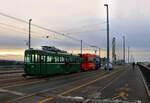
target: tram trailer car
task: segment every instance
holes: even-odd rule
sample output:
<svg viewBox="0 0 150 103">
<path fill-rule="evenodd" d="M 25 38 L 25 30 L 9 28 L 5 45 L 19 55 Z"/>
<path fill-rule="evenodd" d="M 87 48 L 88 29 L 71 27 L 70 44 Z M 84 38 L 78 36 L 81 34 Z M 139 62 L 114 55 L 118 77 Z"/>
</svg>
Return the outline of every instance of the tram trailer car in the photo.
<svg viewBox="0 0 150 103">
<path fill-rule="evenodd" d="M 81 72 L 82 71 L 95 70 L 96 68 L 95 60 L 96 56 L 97 55 L 91 54 L 80 54 L 80 59 L 81 57 L 82 61 L 80 65 Z"/>
<path fill-rule="evenodd" d="M 69 54 L 67 53 L 51 52 L 52 51 L 39 50 L 27 49 L 29 50 L 25 50 L 24 65 L 24 67 L 25 75 L 34 76 L 46 76 L 60 74 L 64 74 L 68 73 L 79 72 L 80 70 L 80 60 L 81 62 L 80 56 L 76 55 Z"/>
</svg>

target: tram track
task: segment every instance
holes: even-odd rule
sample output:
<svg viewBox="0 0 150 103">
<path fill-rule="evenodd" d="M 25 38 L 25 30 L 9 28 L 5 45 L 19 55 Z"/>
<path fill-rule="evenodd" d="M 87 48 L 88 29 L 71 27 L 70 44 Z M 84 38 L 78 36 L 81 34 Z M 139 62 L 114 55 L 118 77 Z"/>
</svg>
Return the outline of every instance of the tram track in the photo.
<svg viewBox="0 0 150 103">
<path fill-rule="evenodd" d="M 90 74 L 94 75 L 97 71 L 93 71 L 89 72 L 90 71 L 86 72 L 83 72 L 71 74 L 66 75 L 62 75 L 53 77 L 39 78 L 31 78 L 33 77 L 29 78 L 25 79 L 27 78 L 23 78 L 17 81 L 11 82 L 7 82 L 0 85 L 0 88 L 5 89 L 7 89 L 20 86 L 29 85 L 42 82 L 45 82 L 49 80 L 56 80 L 63 79 L 68 77 L 69 78 L 76 76 L 78 76 L 82 74 L 88 75 L 92 75 Z"/>
<path fill-rule="evenodd" d="M 0 78 L 0 83 L 1 81 L 0 88 L 4 88 L 5 89 L 6 88 L 19 86 L 32 84 L 33 82 L 33 84 L 36 83 L 44 82 L 46 80 L 54 80 L 52 79 L 57 80 L 58 78 L 58 80 L 62 78 L 62 79 L 67 77 L 71 77 L 69 78 L 80 75 L 81 73 L 82 75 L 87 74 L 85 75 L 97 72 L 97 70 L 93 71 L 91 71 L 76 73 L 63 75 L 51 77 L 41 78 L 32 78 L 34 77 L 27 78 L 27 79 L 22 77 L 22 75 L 17 75 L 13 77 L 13 78 L 9 76 L 6 78 L 7 77 Z"/>
<path fill-rule="evenodd" d="M 75 80 L 76 82 L 77 80 L 80 81 L 81 79 L 85 79 L 86 77 L 92 77 L 92 75 L 96 75 L 97 74 L 98 75 L 104 74 L 104 72 L 101 71 L 98 72 L 98 71 L 95 71 L 91 73 L 91 72 L 88 72 L 88 73 L 87 72 L 83 72 L 84 75 L 81 75 L 82 73 L 80 73 L 80 76 L 78 75 L 78 76 L 76 76 L 75 75 L 71 77 L 74 77 Z M 71 81 L 74 82 L 74 81 L 72 81 L 72 79 L 71 78 L 68 78 L 71 79 L 71 80 L 68 81 L 68 80 L 66 80 L 66 83 L 62 83 L 60 81 L 64 81 L 65 79 L 67 79 L 68 77 L 65 78 L 60 78 L 58 82 L 58 78 L 55 79 L 55 80 L 52 80 L 52 81 L 48 81 L 48 82 L 52 82 L 53 81 L 54 82 L 55 80 L 57 80 L 57 83 L 56 83 L 51 89 L 54 89 L 53 87 L 55 87 L 57 85 L 58 86 L 64 85 L 69 83 L 69 81 L 71 82 Z M 43 92 L 46 91 L 47 89 L 45 89 L 46 88 L 40 87 L 44 89 L 40 90 L 37 89 L 39 91 L 31 92 L 26 94 L 28 94 L 22 97 L 18 97 L 22 99 L 27 97 L 31 97 L 32 95 L 34 95 L 40 92 Z M 11 88 L 6 88 L 10 90 L 15 90 Z M 78 74 L 79 74 L 79 73 Z M 68 82 L 68 83 L 67 83 Z M 43 84 L 44 85 L 44 84 Z M 50 89 L 50 88 L 49 88 Z"/>
<path fill-rule="evenodd" d="M 113 81 L 118 79 L 124 72 L 120 74 L 119 73 L 122 71 L 116 71 L 111 74 L 107 74 L 102 76 L 99 76 L 93 79 L 86 82 L 81 81 L 83 82 L 83 83 L 74 87 L 72 87 L 68 89 L 68 86 L 65 87 L 66 89 L 62 91 L 58 92 L 56 96 L 61 95 L 70 95 L 68 96 L 72 95 L 77 96 L 73 94 L 75 93 L 76 94 L 81 94 L 79 95 L 78 96 L 88 97 L 87 95 L 88 94 L 87 91 L 86 91 L 83 96 L 81 92 L 84 88 L 84 90 L 88 88 L 88 92 L 89 91 L 89 87 L 88 86 L 92 85 L 96 82 L 103 79 L 106 79 L 105 83 L 100 87 L 98 91 L 101 91 L 111 84 Z M 52 103 L 54 102 L 56 97 L 52 97 L 49 93 L 45 93 L 45 98 L 40 100 L 36 100 L 38 101 L 35 103 L 46 103 L 51 101 Z M 92 92 L 89 93 L 91 94 L 95 93 L 97 89 L 95 91 L 92 87 Z M 107 79 L 109 78 L 106 78 L 110 76 L 112 76 L 111 79 Z M 118 74 L 117 76 L 116 73 L 118 73 Z M 43 95 L 44 97 L 44 92 Z"/>
<path fill-rule="evenodd" d="M 15 81 L 22 80 L 24 78 L 22 77 L 15 77 L 10 79 L 9 77 L 9 79 L 5 78 L 4 79 L 0 79 L 0 83 L 6 83 Z"/>
<path fill-rule="evenodd" d="M 38 83 L 45 83 L 53 81 L 61 80 L 69 78 L 73 78 L 75 76 L 80 77 L 78 76 L 83 74 L 81 73 L 75 73 L 77 74 L 65 75 L 59 77 L 49 78 L 44 78 L 39 80 L 38 78 L 37 81 L 33 82 L 35 81 L 27 83 L 25 83 L 21 84 L 23 83 L 12 86 L 8 86 L 4 88 L 7 89 L 11 89 L 13 87 L 23 86 L 26 85 L 30 85 Z M 86 73 L 86 71 L 82 77 L 81 75 L 81 79 L 83 77 L 92 76 L 90 75 L 94 75 L 98 72 L 95 71 L 91 73 L 90 72 Z"/>
<path fill-rule="evenodd" d="M 23 71 L 22 73 L 18 73 L 8 74 L 0 74 L 0 81 L 3 80 L 4 80 L 7 79 L 5 80 L 9 79 L 18 78 L 22 77 Z"/>
<path fill-rule="evenodd" d="M 33 93 L 32 93 L 28 95 L 26 95 L 22 97 L 15 99 L 11 101 L 5 102 L 8 103 L 17 103 L 18 99 L 19 101 L 22 100 L 29 100 L 27 99 L 31 100 L 28 98 L 33 98 L 34 96 L 38 96 L 38 98 L 40 94 L 42 94 L 52 91 L 50 92 L 54 91 L 54 93 L 59 94 L 60 92 L 65 94 L 65 91 L 69 90 L 73 90 L 71 89 L 75 87 L 73 86 L 81 87 L 79 86 L 83 86 L 83 84 L 87 84 L 86 83 L 91 81 L 96 78 L 102 77 L 102 78 L 106 77 L 104 76 L 109 74 L 103 73 L 101 74 L 97 73 L 97 74 L 86 77 L 88 78 L 83 77 L 83 78 L 79 80 L 79 79 L 75 81 L 69 82 L 61 85 L 55 86 L 57 87 L 47 89 Z M 48 95 L 44 97 L 49 97 L 49 95 Z"/>
</svg>

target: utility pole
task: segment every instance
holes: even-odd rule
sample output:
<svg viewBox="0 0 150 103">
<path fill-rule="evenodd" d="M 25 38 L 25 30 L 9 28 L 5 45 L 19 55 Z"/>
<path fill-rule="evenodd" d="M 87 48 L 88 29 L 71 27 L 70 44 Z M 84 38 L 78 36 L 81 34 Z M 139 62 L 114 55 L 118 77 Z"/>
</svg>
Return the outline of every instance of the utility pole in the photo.
<svg viewBox="0 0 150 103">
<path fill-rule="evenodd" d="M 81 55 L 82 53 L 82 39 L 81 41 Z"/>
<path fill-rule="evenodd" d="M 123 58 L 125 64 L 125 36 L 123 36 Z"/>
<path fill-rule="evenodd" d="M 129 64 L 130 52 L 130 47 L 128 45 L 128 62 Z"/>
<path fill-rule="evenodd" d="M 109 71 L 109 15 L 108 4 L 104 4 L 105 7 L 106 5 L 107 18 L 107 68 Z"/>
<path fill-rule="evenodd" d="M 29 44 L 28 42 L 29 50 L 31 47 L 31 23 L 32 19 L 29 19 L 29 42 L 28 40 Z"/>
</svg>

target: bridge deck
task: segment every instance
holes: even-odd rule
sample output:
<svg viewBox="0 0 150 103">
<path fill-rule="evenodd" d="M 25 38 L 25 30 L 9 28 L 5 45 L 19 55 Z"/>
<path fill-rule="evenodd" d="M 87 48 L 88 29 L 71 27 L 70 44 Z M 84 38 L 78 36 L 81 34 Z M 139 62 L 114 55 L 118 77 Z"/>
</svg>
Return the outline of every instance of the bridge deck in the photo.
<svg viewBox="0 0 150 103">
<path fill-rule="evenodd" d="M 44 80 L 39 81 L 39 80 L 32 83 L 18 84 L 13 86 L 13 85 L 3 88 L 1 86 L 0 95 L 0 101 L 3 103 L 7 103 L 9 100 L 9 103 L 53 103 L 68 103 L 66 102 L 56 102 L 58 98 L 54 98 L 60 95 L 65 96 L 80 96 L 88 99 L 95 95 L 97 93 L 101 94 L 100 98 L 105 99 L 120 99 L 126 101 L 135 101 L 139 100 L 143 103 L 150 103 L 150 101 L 145 88 L 141 74 L 140 70 L 137 66 L 134 70 L 129 66 L 116 66 L 114 70 L 109 72 L 109 73 L 103 70 L 84 72 L 56 77 L 51 77 L 50 79 Z M 18 95 L 18 93 L 22 94 L 23 95 Z"/>
</svg>

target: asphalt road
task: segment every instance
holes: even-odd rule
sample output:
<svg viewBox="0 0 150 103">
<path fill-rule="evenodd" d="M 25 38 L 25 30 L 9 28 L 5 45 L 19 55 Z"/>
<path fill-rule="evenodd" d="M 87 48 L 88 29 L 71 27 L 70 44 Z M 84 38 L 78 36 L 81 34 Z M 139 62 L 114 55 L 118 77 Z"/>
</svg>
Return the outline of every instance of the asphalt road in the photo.
<svg viewBox="0 0 150 103">
<path fill-rule="evenodd" d="M 141 78 L 140 73 L 138 69 L 133 70 L 129 67 L 127 66 L 123 66 L 109 72 L 107 71 L 101 70 L 86 72 L 72 74 L 55 77 L 48 78 L 44 79 L 39 79 L 39 81 L 34 82 L 30 83 L 11 85 L 7 87 L 1 88 L 0 89 L 0 103 L 48 103 L 56 101 L 55 96 L 59 95 L 72 96 L 81 96 L 86 98 L 91 97 L 94 93 L 99 92 L 103 93 L 102 94 L 102 98 L 109 98 L 127 100 L 140 100 L 144 103 L 150 103 L 149 99 L 148 98 Z"/>
<path fill-rule="evenodd" d="M 18 103 L 22 103 L 24 102 L 26 103 L 26 99 L 27 101 L 27 103 L 29 103 L 29 98 L 33 99 L 33 103 L 35 103 L 36 99 L 35 101 L 32 97 L 37 97 L 37 94 L 41 94 L 39 92 L 49 91 L 56 88 L 60 88 L 64 89 L 66 86 L 67 85 L 72 84 L 76 84 L 76 82 L 80 82 L 81 84 L 80 80 L 85 80 L 90 77 L 90 78 L 94 78 L 92 77 L 95 76 L 104 75 L 106 73 L 102 70 L 98 70 L 98 71 L 85 72 L 72 74 L 61 76 L 43 79 L 39 79 L 39 81 L 37 81 L 30 83 L 20 84 L 12 85 L 5 87 L 2 88 L 2 90 L 0 90 L 1 94 L 0 92 L 0 101 L 1 101 L 0 103 L 5 103 L 14 99 L 27 96 L 27 98 L 24 98 L 18 101 L 18 100 L 13 103 L 20 102 Z M 30 103 L 32 103 L 31 100 Z"/>
</svg>

